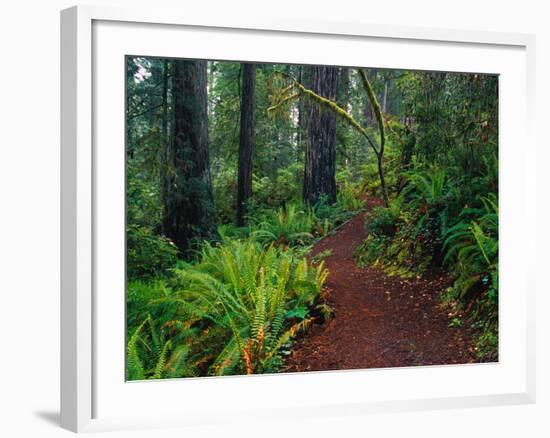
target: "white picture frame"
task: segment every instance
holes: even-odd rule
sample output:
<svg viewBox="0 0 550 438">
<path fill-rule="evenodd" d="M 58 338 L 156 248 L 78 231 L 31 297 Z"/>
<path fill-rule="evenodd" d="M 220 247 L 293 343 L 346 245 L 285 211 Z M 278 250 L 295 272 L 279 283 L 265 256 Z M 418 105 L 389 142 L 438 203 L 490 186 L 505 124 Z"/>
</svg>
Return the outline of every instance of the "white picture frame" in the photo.
<svg viewBox="0 0 550 438">
<path fill-rule="evenodd" d="M 183 10 L 137 10 L 79 5 L 61 12 L 61 426 L 76 432 L 184 425 L 238 420 L 251 416 L 269 417 L 282 414 L 300 417 L 428 409 L 530 403 L 535 401 L 534 274 L 526 256 L 536 251 L 519 251 L 534 246 L 535 220 L 524 208 L 509 209 L 508 197 L 534 202 L 535 175 L 533 122 L 534 118 L 534 36 L 528 35 L 377 25 L 362 23 L 321 22 L 269 17 L 230 19 L 214 15 L 193 17 Z M 122 237 L 120 183 L 124 170 L 119 153 L 120 123 L 124 116 L 118 104 L 125 84 L 110 74 L 124 64 L 120 54 L 134 54 L 295 62 L 301 61 L 346 65 L 353 55 L 337 47 L 368 44 L 377 55 L 375 66 L 398 68 L 383 55 L 385 49 L 401 54 L 401 68 L 417 68 L 500 73 L 506 86 L 501 87 L 501 185 L 502 285 L 515 291 L 501 294 L 501 361 L 495 364 L 418 367 L 411 369 L 367 370 L 265 376 L 189 379 L 155 382 L 125 383 L 120 363 L 124 361 L 124 348 L 120 349 L 124 314 L 120 312 L 125 290 L 119 286 L 124 277 L 119 265 L 105 259 L 106 249 L 103 238 L 115 243 L 106 250 L 120 255 Z M 183 387 L 194 402 L 169 410 L 158 400 Z M 184 54 L 167 43 L 177 35 L 198 39 Z M 279 396 L 293 387 L 308 395 L 299 403 L 287 403 Z M 138 396 L 148 401 L 145 412 L 136 412 L 132 403 Z M 271 394 L 262 409 L 249 400 L 267 392 Z M 514 231 L 515 224 L 527 222 L 527 240 Z M 507 145 L 520 142 L 524 153 L 517 159 Z M 291 39 L 300 40 L 309 55 L 292 48 Z M 232 40 L 232 53 L 224 52 L 223 40 Z M 230 404 L 227 393 L 240 393 L 236 403 Z M 406 384 L 412 381 L 425 386 L 425 392 Z M 113 143 L 115 147 L 102 149 L 98 155 L 98 146 Z M 103 213 L 111 207 L 116 211 L 111 218 Z M 442 383 L 455 379 L 454 384 L 442 387 Z M 115 291 L 107 296 L 103 291 L 106 287 Z M 315 391 L 322 385 L 327 396 Z M 367 62 L 358 58 L 351 66 Z M 410 58 L 416 49 L 419 60 Z"/>
</svg>

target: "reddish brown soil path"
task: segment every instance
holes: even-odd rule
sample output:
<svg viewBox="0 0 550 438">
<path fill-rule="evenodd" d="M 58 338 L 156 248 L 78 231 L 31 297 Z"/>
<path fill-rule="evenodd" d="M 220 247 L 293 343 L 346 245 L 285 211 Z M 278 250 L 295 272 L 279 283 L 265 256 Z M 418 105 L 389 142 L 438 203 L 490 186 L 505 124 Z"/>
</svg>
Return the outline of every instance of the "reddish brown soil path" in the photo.
<svg viewBox="0 0 550 438">
<path fill-rule="evenodd" d="M 470 334 L 466 328 L 449 328 L 449 316 L 439 303 L 439 294 L 451 284 L 451 279 L 445 276 L 407 280 L 389 276 L 379 269 L 371 267 L 361 269 L 354 263 L 353 250 L 365 239 L 364 219 L 365 213 L 361 213 L 342 226 L 336 233 L 315 244 L 312 256 L 328 249 L 332 254 L 324 259 L 330 273 L 326 285 L 326 301 L 334 311 L 334 318 L 323 324 L 314 324 L 304 336 L 297 340 L 287 360 L 285 370 L 289 372 L 447 364 L 475 362 Z M 376 204 L 378 200 L 368 200 L 367 210 Z"/>
</svg>

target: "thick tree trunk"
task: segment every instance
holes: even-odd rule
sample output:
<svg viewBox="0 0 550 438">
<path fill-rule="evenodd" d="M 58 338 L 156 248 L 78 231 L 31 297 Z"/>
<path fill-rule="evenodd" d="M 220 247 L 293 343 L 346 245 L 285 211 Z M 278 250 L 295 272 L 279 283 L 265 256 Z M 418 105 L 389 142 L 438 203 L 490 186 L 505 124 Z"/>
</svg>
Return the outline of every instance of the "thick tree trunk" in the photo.
<svg viewBox="0 0 550 438">
<path fill-rule="evenodd" d="M 172 98 L 173 118 L 163 186 L 165 207 L 163 221 L 163 233 L 171 239 L 184 254 L 189 250 L 193 239 L 212 237 L 215 223 L 209 164 L 206 61 L 191 61 L 175 60 L 172 64 Z"/>
<path fill-rule="evenodd" d="M 322 196 L 326 196 L 327 201 L 332 204 L 336 201 L 335 162 L 336 114 L 318 105 L 310 105 L 307 131 L 308 135 L 305 162 L 303 198 L 306 203 L 314 205 Z M 338 74 L 338 67 L 314 66 L 312 70 L 312 76 L 311 89 L 316 93 L 335 102 L 337 96 Z"/>
<path fill-rule="evenodd" d="M 238 226 L 243 226 L 245 221 L 246 209 L 246 204 L 252 194 L 252 158 L 254 146 L 255 122 L 254 116 L 255 106 L 255 86 L 256 68 L 255 64 L 243 64 L 243 82 L 241 98 L 240 137 L 238 172 L 237 200 L 236 211 L 236 221 Z"/>
</svg>

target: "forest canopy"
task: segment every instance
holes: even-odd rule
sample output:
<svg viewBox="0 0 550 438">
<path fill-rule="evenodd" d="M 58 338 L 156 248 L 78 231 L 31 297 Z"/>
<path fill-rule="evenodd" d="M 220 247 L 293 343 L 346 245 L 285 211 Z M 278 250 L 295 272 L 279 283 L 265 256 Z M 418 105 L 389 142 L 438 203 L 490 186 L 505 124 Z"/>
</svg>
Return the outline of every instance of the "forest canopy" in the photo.
<svg viewBox="0 0 550 438">
<path fill-rule="evenodd" d="M 126 61 L 127 281 L 127 376 L 128 380 L 287 371 L 298 338 L 305 336 L 312 324 L 321 325 L 338 316 L 331 304 L 338 291 L 326 286 L 339 275 L 329 262 L 338 256 L 329 249 L 317 250 L 318 242 L 358 222 L 362 239 L 350 250 L 353 265 L 405 283 L 427 278 L 448 278 L 448 284 L 433 289 L 443 314 L 449 315 L 448 329 L 467 326 L 467 336 L 472 338 L 467 361 L 496 361 L 498 348 L 498 77 L 494 75 L 327 66 L 254 63 L 127 56 Z"/>
</svg>

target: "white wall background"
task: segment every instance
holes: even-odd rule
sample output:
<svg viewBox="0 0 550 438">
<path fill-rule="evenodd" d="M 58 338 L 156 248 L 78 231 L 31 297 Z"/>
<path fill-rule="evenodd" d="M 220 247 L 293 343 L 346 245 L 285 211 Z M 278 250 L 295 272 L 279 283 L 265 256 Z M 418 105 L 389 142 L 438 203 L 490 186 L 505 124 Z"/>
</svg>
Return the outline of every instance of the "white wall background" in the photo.
<svg viewBox="0 0 550 438">
<path fill-rule="evenodd" d="M 59 10 L 74 5 L 72 0 L 30 0 L 15 2 L 3 2 L 0 21 L 0 297 L 0 435 L 7 437 L 32 437 L 69 436 L 69 432 L 58 429 L 59 379 L 59 16 Z M 498 0 L 457 0 L 450 2 L 423 0 L 392 0 L 388 1 L 358 0 L 318 1 L 278 0 L 265 2 L 238 0 L 177 1 L 155 0 L 154 6 L 222 12 L 229 17 L 240 14 L 306 17 L 314 19 L 352 21 L 498 31 L 537 33 L 537 118 L 539 148 L 537 160 L 539 212 L 538 249 L 538 400 L 537 405 L 321 419 L 288 422 L 283 418 L 276 424 L 255 423 L 192 429 L 109 433 L 108 437 L 131 436 L 156 437 L 180 435 L 195 436 L 311 436 L 326 437 L 369 436 L 447 437 L 504 436 L 550 437 L 549 333 L 548 311 L 550 302 L 545 276 L 549 259 L 543 248 L 550 248 L 547 228 L 550 154 L 545 136 L 545 122 L 550 119 L 548 78 L 550 74 L 550 30 L 545 2 L 533 0 L 506 3 Z M 127 6 L 152 5 L 144 0 L 95 1 L 95 3 Z"/>
</svg>

